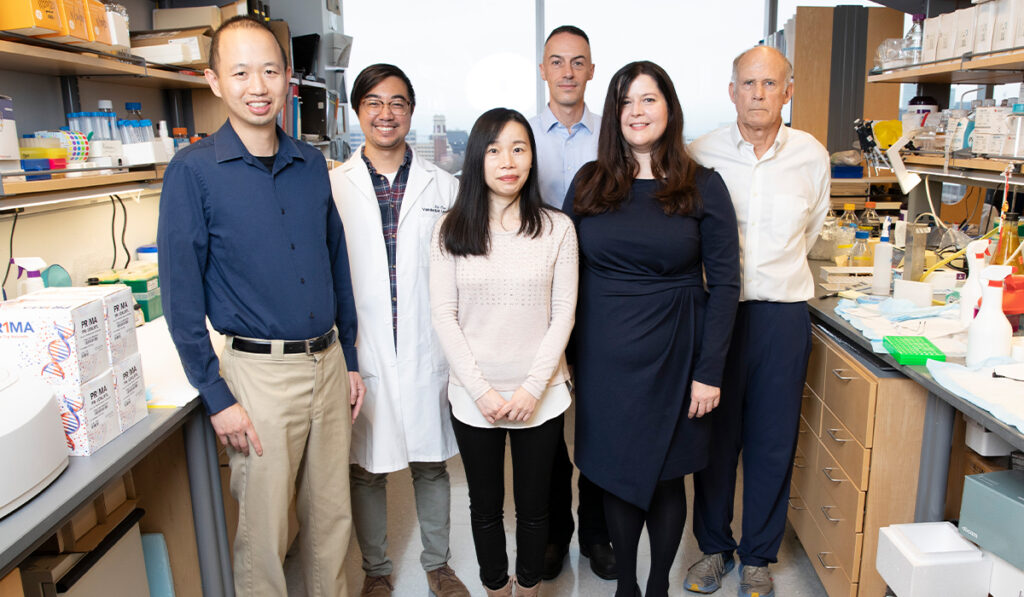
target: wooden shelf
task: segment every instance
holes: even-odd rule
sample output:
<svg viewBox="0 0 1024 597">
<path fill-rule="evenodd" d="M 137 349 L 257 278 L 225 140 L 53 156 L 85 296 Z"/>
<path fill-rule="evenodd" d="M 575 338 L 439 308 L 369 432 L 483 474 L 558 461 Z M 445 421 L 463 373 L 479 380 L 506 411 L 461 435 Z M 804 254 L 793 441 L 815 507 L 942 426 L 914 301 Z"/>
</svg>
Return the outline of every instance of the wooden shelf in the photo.
<svg viewBox="0 0 1024 597">
<path fill-rule="evenodd" d="M 122 184 L 129 182 L 144 181 L 152 180 L 157 178 L 156 171 L 152 169 L 105 175 L 86 176 L 70 178 L 63 178 L 18 182 L 5 182 L 3 188 L 5 193 L 4 198 L 13 195 L 18 195 L 67 190 Z"/>
<path fill-rule="evenodd" d="M 0 70 L 59 76 L 64 75 L 102 78 L 105 83 L 164 88 L 187 88 L 200 89 L 209 87 L 202 74 L 193 75 L 165 70 L 153 67 L 148 68 L 89 53 L 82 54 L 8 41 L 0 40 Z"/>
<path fill-rule="evenodd" d="M 972 58 L 958 58 L 938 63 L 902 68 L 876 75 L 870 75 L 867 79 L 868 83 L 901 83 L 994 84 L 1017 83 L 1024 81 L 1024 49 L 1009 52 Z"/>
<path fill-rule="evenodd" d="M 1018 164 L 1012 161 L 983 158 L 978 158 L 962 159 L 954 158 L 949 160 L 949 167 L 962 170 L 979 170 L 1002 173 L 1009 164 L 1012 171 L 1016 172 Z M 941 156 L 928 156 L 906 155 L 902 157 L 906 165 L 912 165 L 943 166 L 946 160 Z"/>
</svg>

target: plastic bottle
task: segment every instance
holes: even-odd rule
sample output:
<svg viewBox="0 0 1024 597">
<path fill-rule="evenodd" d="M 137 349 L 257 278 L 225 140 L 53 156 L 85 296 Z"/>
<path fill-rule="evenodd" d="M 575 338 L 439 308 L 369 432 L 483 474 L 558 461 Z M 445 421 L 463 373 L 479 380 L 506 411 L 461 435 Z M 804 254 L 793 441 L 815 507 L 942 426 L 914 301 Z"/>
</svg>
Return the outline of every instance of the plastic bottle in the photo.
<svg viewBox="0 0 1024 597">
<path fill-rule="evenodd" d="M 968 329 L 968 341 L 965 364 L 969 367 L 977 367 L 989 358 L 1010 356 L 1012 345 L 1012 327 L 1002 310 L 1003 281 L 1010 273 L 1009 266 L 990 266 L 983 271 L 983 287 L 981 308 Z"/>
<path fill-rule="evenodd" d="M 857 267 L 867 267 L 871 266 L 871 255 L 867 247 L 868 232 L 865 230 L 858 230 L 855 234 L 855 239 L 850 251 L 850 265 Z"/>
<path fill-rule="evenodd" d="M 105 139 L 113 140 L 117 139 L 116 130 L 116 114 L 113 109 L 111 100 L 98 100 L 98 109 L 105 123 L 104 128 L 106 135 Z"/>
<path fill-rule="evenodd" d="M 183 127 L 174 127 L 172 131 L 174 143 L 174 153 L 190 144 L 187 134 L 187 129 Z"/>
<path fill-rule="evenodd" d="M 892 277 L 892 263 L 893 245 L 889 243 L 887 237 L 884 237 L 875 247 L 874 252 L 872 284 L 871 289 L 871 294 L 877 295 L 888 296 L 890 292 Z"/>
<path fill-rule="evenodd" d="M 1016 251 L 1020 243 L 1018 228 L 1019 213 L 1009 212 L 1005 216 L 1000 226 L 999 239 L 992 256 L 991 265 L 1006 265 L 1011 266 L 1014 274 L 1024 273 L 1024 260 L 1019 252 L 1011 260 L 1011 256 Z"/>
<path fill-rule="evenodd" d="M 859 229 L 868 231 L 870 237 L 875 237 L 879 235 L 881 224 L 881 219 L 875 209 L 877 204 L 873 201 L 867 201 L 865 204 L 865 209 L 860 217 L 858 225 Z"/>
<path fill-rule="evenodd" d="M 925 18 L 925 14 L 914 14 L 912 18 L 912 25 L 905 35 L 900 53 L 900 57 L 904 59 L 904 64 L 909 66 L 921 62 L 923 30 L 923 22 Z"/>
<path fill-rule="evenodd" d="M 985 267 L 985 259 L 988 247 L 988 240 L 977 240 L 969 243 L 966 249 L 966 253 L 969 269 L 968 277 L 960 290 L 960 320 L 965 326 L 969 326 L 975 317 L 977 307 L 982 294 L 982 272 Z"/>
<path fill-rule="evenodd" d="M 142 115 L 141 111 L 142 107 L 141 102 L 125 102 L 125 108 L 126 112 L 129 119 L 138 120 L 142 120 Z"/>
<path fill-rule="evenodd" d="M 42 272 L 46 267 L 46 263 L 41 258 L 33 257 L 25 257 L 21 258 L 11 258 L 10 262 L 18 267 L 16 291 L 18 297 L 23 296 L 31 292 L 44 288 L 42 276 Z"/>
</svg>

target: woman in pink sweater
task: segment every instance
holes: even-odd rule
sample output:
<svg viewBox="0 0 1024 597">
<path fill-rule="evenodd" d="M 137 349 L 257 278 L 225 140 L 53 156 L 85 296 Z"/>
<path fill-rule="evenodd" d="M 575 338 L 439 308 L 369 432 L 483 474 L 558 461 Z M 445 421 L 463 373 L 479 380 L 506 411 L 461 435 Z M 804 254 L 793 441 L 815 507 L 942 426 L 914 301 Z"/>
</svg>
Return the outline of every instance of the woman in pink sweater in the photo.
<svg viewBox="0 0 1024 597">
<path fill-rule="evenodd" d="M 468 142 L 463 174 L 455 204 L 435 227 L 431 245 L 430 288 L 433 324 L 450 366 L 449 396 L 454 431 L 464 463 L 469 488 L 471 521 L 481 580 L 489 596 L 507 596 L 533 596 L 538 594 L 547 537 L 548 493 L 554 452 L 562 429 L 561 418 L 570 401 L 564 351 L 574 322 L 578 274 L 578 248 L 572 220 L 542 202 L 536 175 L 535 139 L 526 119 L 514 110 L 497 108 L 484 113 L 473 126 Z M 511 442 L 517 529 L 516 576 L 509 578 L 503 523 L 505 437 Z"/>
</svg>

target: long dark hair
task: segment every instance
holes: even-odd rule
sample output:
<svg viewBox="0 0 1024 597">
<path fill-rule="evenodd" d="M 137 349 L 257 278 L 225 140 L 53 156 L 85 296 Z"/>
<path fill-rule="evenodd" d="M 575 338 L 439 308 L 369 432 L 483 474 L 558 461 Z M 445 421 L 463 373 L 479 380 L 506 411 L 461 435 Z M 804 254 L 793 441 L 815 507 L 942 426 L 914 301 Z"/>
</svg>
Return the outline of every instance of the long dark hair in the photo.
<svg viewBox="0 0 1024 597">
<path fill-rule="evenodd" d="M 654 177 L 663 183 L 655 194 L 667 215 L 688 215 L 700 207 L 700 198 L 694 181 L 698 166 L 687 154 L 683 137 L 683 113 L 672 81 L 661 67 L 649 61 L 637 61 L 622 67 L 611 79 L 606 96 L 600 130 L 597 160 L 585 165 L 575 176 L 574 212 L 580 215 L 594 215 L 615 210 L 628 195 L 639 166 L 622 133 L 621 116 L 625 99 L 631 84 L 639 75 L 647 75 L 654 79 L 667 104 L 668 120 L 664 133 L 653 145 L 651 151 L 651 166 Z"/>
<path fill-rule="evenodd" d="M 489 192 L 484 175 L 484 159 L 488 146 L 495 141 L 508 123 L 515 122 L 523 126 L 528 136 L 531 152 L 531 169 L 519 197 L 520 226 L 518 234 L 535 238 L 542 233 L 545 220 L 551 217 L 543 211 L 548 208 L 542 200 L 537 179 L 537 158 L 535 138 L 528 122 L 522 114 L 515 110 L 504 108 L 494 108 L 481 115 L 475 122 L 468 138 L 462 176 L 454 205 L 447 213 L 440 229 L 440 242 L 443 249 L 456 256 L 485 255 L 489 253 L 490 243 L 489 218 Z"/>
</svg>

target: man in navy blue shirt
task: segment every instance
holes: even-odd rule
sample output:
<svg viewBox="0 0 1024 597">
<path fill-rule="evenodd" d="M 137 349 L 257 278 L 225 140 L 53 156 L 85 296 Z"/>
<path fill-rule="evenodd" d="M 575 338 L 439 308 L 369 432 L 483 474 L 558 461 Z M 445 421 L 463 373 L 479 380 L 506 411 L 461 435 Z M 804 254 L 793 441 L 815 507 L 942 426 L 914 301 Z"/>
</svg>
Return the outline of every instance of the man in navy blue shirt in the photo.
<svg viewBox="0 0 1024 597">
<path fill-rule="evenodd" d="M 219 440 L 229 448 L 232 494 L 241 504 L 234 546 L 235 589 L 238 595 L 287 595 L 282 565 L 287 547 L 288 507 L 293 497 L 301 526 L 300 543 L 307 592 L 314 595 L 346 595 L 343 565 L 352 528 L 347 464 L 352 421 L 357 417 L 365 388 L 359 375 L 355 348 L 356 318 L 344 233 L 332 196 L 324 159 L 316 149 L 288 137 L 275 123 L 287 95 L 290 71 L 278 40 L 260 21 L 238 16 L 224 23 L 214 35 L 206 77 L 214 94 L 223 100 L 230 118 L 215 134 L 177 153 L 166 170 L 160 207 L 158 237 L 164 308 L 168 326 L 190 382 L 199 390 Z M 227 339 L 219 359 L 212 347 L 205 318 Z"/>
</svg>

